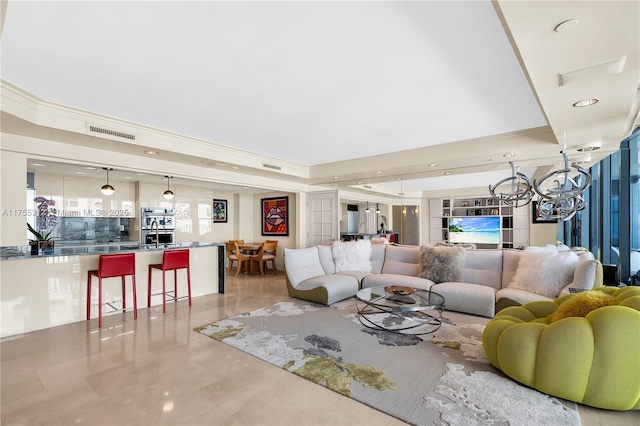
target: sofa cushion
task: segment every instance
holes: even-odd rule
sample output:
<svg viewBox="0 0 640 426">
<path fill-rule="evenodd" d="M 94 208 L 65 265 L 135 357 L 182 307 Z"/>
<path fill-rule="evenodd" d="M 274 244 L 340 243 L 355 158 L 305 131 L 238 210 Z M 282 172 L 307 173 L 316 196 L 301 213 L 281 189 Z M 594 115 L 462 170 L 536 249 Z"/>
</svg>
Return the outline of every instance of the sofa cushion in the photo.
<svg viewBox="0 0 640 426">
<path fill-rule="evenodd" d="M 577 254 L 572 252 L 561 252 L 550 250 L 526 250 L 521 254 L 516 273 L 509 287 L 523 290 L 527 290 L 540 295 L 553 298 L 557 297 L 565 286 L 571 282 L 573 278 L 574 272 L 579 261 Z"/>
<path fill-rule="evenodd" d="M 432 285 L 431 290 L 441 295 L 445 298 L 445 309 L 483 316 L 492 318 L 495 314 L 495 301 L 496 289 L 489 286 L 455 282 L 445 282 Z"/>
<path fill-rule="evenodd" d="M 373 274 L 363 278 L 361 285 L 362 288 L 393 286 L 406 286 L 425 290 L 429 290 L 434 283 L 431 281 L 420 277 L 403 275 L 391 274 Z"/>
<path fill-rule="evenodd" d="M 358 281 L 353 277 L 340 274 L 321 276 L 308 279 L 299 283 L 297 290 L 312 290 L 323 286 L 327 291 L 327 299 L 326 304 L 328 305 L 353 296 L 358 292 Z"/>
<path fill-rule="evenodd" d="M 333 261 L 332 247 L 324 245 L 319 245 L 317 246 L 320 262 L 326 274 L 330 275 L 336 272 L 334 260 Z"/>
<path fill-rule="evenodd" d="M 428 246 L 422 245 L 420 249 L 421 271 L 419 275 L 420 277 L 431 280 L 435 283 L 446 282 L 463 282 L 462 270 L 464 266 L 465 249 L 461 247 L 449 246 Z"/>
<path fill-rule="evenodd" d="M 285 271 L 292 286 L 296 287 L 299 283 L 308 279 L 320 276 L 325 276 L 325 272 L 320 262 L 317 246 L 301 249 L 293 249 L 285 248 L 284 253 Z"/>
<path fill-rule="evenodd" d="M 542 300 L 546 300 L 550 301 L 554 300 L 553 298 L 542 296 L 538 294 L 525 290 L 514 288 L 507 287 L 499 290 L 496 295 L 496 302 L 502 299 L 508 299 L 522 305 L 523 304 L 535 301 Z"/>
<path fill-rule="evenodd" d="M 420 271 L 420 248 L 417 246 L 401 246 L 387 245 L 386 247 L 384 264 L 381 272 L 384 274 L 392 274 L 405 275 L 417 277 Z"/>
<path fill-rule="evenodd" d="M 345 272 L 339 272 L 335 274 L 340 275 L 344 275 L 349 276 L 354 278 L 358 281 L 359 287 L 363 279 L 371 275 L 373 275 L 374 274 L 370 272 L 352 271 L 347 271 Z"/>
<path fill-rule="evenodd" d="M 501 288 L 503 269 L 503 251 L 499 249 L 483 249 L 479 250 L 466 250 L 464 263 L 464 267 L 462 271 L 464 282 L 489 286 L 497 290 Z"/>
<path fill-rule="evenodd" d="M 333 243 L 332 250 L 336 273 L 343 272 L 372 272 L 371 257 L 372 250 L 370 241 L 366 240 L 357 240 L 344 242 L 337 241 Z"/>
</svg>

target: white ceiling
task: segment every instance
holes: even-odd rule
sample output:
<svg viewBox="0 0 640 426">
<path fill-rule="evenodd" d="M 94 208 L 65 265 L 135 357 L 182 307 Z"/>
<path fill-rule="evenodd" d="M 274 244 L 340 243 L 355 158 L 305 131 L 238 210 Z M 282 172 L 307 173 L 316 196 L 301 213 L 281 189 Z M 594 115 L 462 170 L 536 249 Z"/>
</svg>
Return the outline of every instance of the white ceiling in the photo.
<svg viewBox="0 0 640 426">
<path fill-rule="evenodd" d="M 153 1 L 137 2 L 17 2 L 8 2 L 2 36 L 2 78 L 45 100 L 207 141 L 311 167 L 311 182 L 351 186 L 357 181 L 385 183 L 400 176 L 417 191 L 452 186 L 454 177 L 442 177 L 444 170 L 451 170 L 470 186 L 484 186 L 511 172 L 503 154 L 515 151 L 517 161 L 530 170 L 553 165 L 562 147 L 597 141 L 604 147 L 594 154 L 593 161 L 617 149 L 618 144 L 637 124 L 640 42 L 638 24 L 639 2 L 536 1 L 290 2 Z M 570 83 L 559 87 L 557 75 L 587 68 Z M 569 18 L 580 21 L 572 31 L 556 32 L 553 27 Z M 572 108 L 571 103 L 594 96 L 601 101 L 591 108 Z M 619 67 L 590 68 L 613 60 Z M 489 160 L 499 162 L 501 172 L 488 168 Z M 384 176 L 375 175 L 383 163 Z M 370 161 L 352 161 L 373 156 Z M 427 162 L 440 164 L 428 169 Z"/>
</svg>

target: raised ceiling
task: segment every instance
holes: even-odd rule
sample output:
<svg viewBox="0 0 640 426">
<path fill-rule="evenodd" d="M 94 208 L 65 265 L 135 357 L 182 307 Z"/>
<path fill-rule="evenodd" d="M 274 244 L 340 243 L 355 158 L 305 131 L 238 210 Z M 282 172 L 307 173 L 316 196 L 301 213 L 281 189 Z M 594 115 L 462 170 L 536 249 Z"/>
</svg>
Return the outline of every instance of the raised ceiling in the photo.
<svg viewBox="0 0 640 426">
<path fill-rule="evenodd" d="M 565 144 L 574 160 L 580 157 L 574 147 L 595 142 L 603 147 L 590 155 L 593 162 L 618 149 L 619 142 L 638 124 L 638 85 L 640 81 L 639 2 L 581 1 L 267 2 L 89 2 L 8 2 L 2 33 L 2 78 L 46 101 L 96 113 L 222 146 L 308 167 L 309 183 L 358 188 L 365 184 L 396 186 L 398 176 L 416 192 L 454 184 L 446 179 L 465 179 L 474 187 L 495 181 L 496 172 L 510 173 L 505 154 L 513 152 L 515 161 L 526 170 L 554 167 Z M 20 133 L 18 122 L 3 115 L 3 129 Z M 596 106 L 573 108 L 574 101 L 598 97 Z M 568 20 L 578 21 L 567 31 L 555 31 L 556 25 Z M 455 177 L 442 177 L 449 170 Z"/>
</svg>

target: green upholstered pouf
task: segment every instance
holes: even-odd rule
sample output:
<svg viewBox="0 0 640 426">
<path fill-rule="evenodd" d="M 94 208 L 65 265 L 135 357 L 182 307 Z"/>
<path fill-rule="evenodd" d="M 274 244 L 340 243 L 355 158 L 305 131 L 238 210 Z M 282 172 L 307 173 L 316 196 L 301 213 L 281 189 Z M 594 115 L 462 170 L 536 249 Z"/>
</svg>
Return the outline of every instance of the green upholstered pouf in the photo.
<svg viewBox="0 0 640 426">
<path fill-rule="evenodd" d="M 640 287 L 601 287 L 593 291 L 601 291 L 615 296 L 615 304 L 594 309 L 583 317 L 570 317 L 550 322 L 551 316 L 562 303 L 582 293 L 563 296 L 553 301 L 536 301 L 517 307 L 508 307 L 498 313 L 487 325 L 483 333 L 483 344 L 486 355 L 491 364 L 516 381 L 550 395 L 599 408 L 614 410 L 640 410 Z"/>
</svg>

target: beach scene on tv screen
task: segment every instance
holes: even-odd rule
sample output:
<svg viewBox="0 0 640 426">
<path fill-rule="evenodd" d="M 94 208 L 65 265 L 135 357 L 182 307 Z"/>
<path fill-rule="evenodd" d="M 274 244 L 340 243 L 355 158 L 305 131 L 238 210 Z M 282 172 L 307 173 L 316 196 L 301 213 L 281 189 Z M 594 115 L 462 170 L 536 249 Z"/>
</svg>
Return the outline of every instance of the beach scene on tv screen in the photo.
<svg viewBox="0 0 640 426">
<path fill-rule="evenodd" d="M 449 242 L 465 243 L 488 244 L 500 244 L 500 217 L 449 217 Z"/>
</svg>

